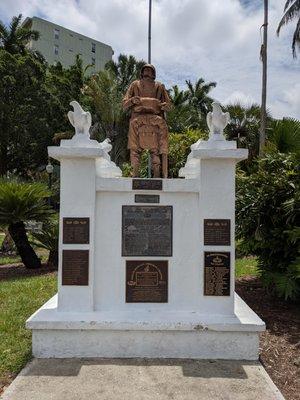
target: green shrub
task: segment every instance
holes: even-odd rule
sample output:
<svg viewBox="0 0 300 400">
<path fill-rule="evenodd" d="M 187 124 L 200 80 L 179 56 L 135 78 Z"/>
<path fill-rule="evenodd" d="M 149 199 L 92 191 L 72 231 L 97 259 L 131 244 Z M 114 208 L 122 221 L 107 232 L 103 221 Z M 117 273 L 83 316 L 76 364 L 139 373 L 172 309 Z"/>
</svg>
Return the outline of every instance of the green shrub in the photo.
<svg viewBox="0 0 300 400">
<path fill-rule="evenodd" d="M 299 246 L 300 240 L 299 217 L 300 202 L 299 175 L 299 168 L 296 156 L 276 153 L 267 155 L 264 159 L 257 161 L 257 170 L 249 176 L 240 172 L 237 177 L 237 238 L 242 240 L 240 247 L 248 254 L 257 255 L 262 278 L 265 285 L 272 289 L 281 297 L 295 299 L 300 295 L 300 269 Z"/>
</svg>

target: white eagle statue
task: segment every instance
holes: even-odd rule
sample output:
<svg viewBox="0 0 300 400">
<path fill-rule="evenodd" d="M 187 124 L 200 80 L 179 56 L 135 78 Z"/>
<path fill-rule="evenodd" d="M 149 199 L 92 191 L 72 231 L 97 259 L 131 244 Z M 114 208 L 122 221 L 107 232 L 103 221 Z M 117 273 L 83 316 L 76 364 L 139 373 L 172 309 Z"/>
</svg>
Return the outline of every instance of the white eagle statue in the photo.
<svg viewBox="0 0 300 400">
<path fill-rule="evenodd" d="M 85 112 L 77 101 L 71 101 L 70 104 L 73 107 L 74 111 L 69 111 L 67 115 L 69 120 L 71 124 L 75 129 L 75 136 L 83 134 L 84 135 L 89 139 L 90 137 L 89 130 L 91 126 L 92 120 L 90 112 Z"/>
<path fill-rule="evenodd" d="M 209 136 L 209 141 L 221 140 L 225 140 L 224 134 L 223 133 L 225 128 L 228 124 L 230 121 L 230 115 L 228 112 L 224 113 L 222 111 L 221 106 L 218 102 L 214 102 L 212 103 L 213 111 L 208 113 L 207 116 L 207 124 L 209 128 L 210 131 Z"/>
</svg>

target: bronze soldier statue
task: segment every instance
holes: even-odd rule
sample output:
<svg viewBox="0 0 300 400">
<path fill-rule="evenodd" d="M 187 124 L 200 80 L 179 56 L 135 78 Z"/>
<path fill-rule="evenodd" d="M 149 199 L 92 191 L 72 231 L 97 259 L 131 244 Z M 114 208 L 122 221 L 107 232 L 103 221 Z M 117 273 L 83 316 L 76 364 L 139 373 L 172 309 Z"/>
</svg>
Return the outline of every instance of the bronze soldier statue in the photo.
<svg viewBox="0 0 300 400">
<path fill-rule="evenodd" d="M 162 174 L 163 178 L 167 178 L 168 174 L 168 130 L 165 118 L 165 112 L 171 108 L 171 103 L 167 91 L 162 83 L 155 81 L 156 75 L 155 67 L 150 64 L 145 64 L 142 69 L 140 79 L 133 82 L 127 91 L 123 101 L 123 105 L 124 109 L 130 109 L 131 114 L 128 138 L 128 147 L 130 150 L 130 158 L 133 169 L 133 176 L 137 177 L 139 173 L 140 159 L 142 151 L 146 149 L 150 151 L 153 172 L 153 176 L 157 178 L 161 176 L 161 163 L 162 165 Z"/>
</svg>

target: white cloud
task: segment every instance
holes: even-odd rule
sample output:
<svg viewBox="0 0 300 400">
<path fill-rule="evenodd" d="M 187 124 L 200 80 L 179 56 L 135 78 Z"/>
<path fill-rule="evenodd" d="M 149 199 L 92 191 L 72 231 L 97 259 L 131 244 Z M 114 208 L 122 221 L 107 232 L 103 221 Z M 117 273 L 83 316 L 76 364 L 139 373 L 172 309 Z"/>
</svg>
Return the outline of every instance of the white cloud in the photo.
<svg viewBox="0 0 300 400">
<path fill-rule="evenodd" d="M 254 101 L 260 104 L 261 90 L 261 64 L 259 58 L 261 40 L 260 27 L 263 22 L 262 2 L 255 0 L 173 0 L 154 0 L 153 4 L 152 61 L 158 68 L 158 78 L 169 86 L 176 84 L 183 86 L 186 79 L 196 80 L 198 77 L 217 82 L 217 88 L 213 90 L 212 96 L 225 103 L 239 95 L 243 101 Z M 111 45 L 117 55 L 121 52 L 134 55 L 138 58 L 147 58 L 147 22 L 148 0 L 58 0 L 54 3 L 50 0 L 0 0 L 0 18 L 6 21 L 20 12 L 25 16 L 37 15 Z M 290 45 L 293 26 L 285 27 L 278 39 L 275 34 L 276 28 L 282 13 L 284 1 L 280 0 L 272 0 L 270 4 L 269 39 L 268 107 L 274 116 L 279 117 L 286 115 L 300 118 L 299 95 L 299 79 L 300 61 L 292 59 Z"/>
</svg>

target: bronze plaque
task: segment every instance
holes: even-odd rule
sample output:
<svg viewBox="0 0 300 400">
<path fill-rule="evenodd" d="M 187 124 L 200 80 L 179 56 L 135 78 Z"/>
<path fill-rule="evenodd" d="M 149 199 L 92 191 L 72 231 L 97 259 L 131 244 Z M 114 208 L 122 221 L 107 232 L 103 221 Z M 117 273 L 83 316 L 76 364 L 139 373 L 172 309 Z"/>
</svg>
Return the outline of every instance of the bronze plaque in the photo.
<svg viewBox="0 0 300 400">
<path fill-rule="evenodd" d="M 230 252 L 204 252 L 204 295 L 209 296 L 230 296 Z"/>
<path fill-rule="evenodd" d="M 132 189 L 135 190 L 162 190 L 162 180 L 160 179 L 133 179 L 132 184 Z"/>
<path fill-rule="evenodd" d="M 172 206 L 122 206 L 122 256 L 172 256 Z"/>
<path fill-rule="evenodd" d="M 168 302 L 168 261 L 132 261 L 126 260 L 126 303 L 164 303 Z"/>
<path fill-rule="evenodd" d="M 84 286 L 88 285 L 89 275 L 89 250 L 63 250 L 62 273 L 62 285 L 73 285 Z"/>
<path fill-rule="evenodd" d="M 230 246 L 231 242 L 231 238 L 230 219 L 204 219 L 204 245 L 214 246 L 219 246 L 223 245 L 226 246 Z"/>
<path fill-rule="evenodd" d="M 89 218 L 63 218 L 63 244 L 89 244 Z"/>
<path fill-rule="evenodd" d="M 137 194 L 135 196 L 135 203 L 159 203 L 160 201 L 160 197 L 159 195 Z"/>
</svg>

